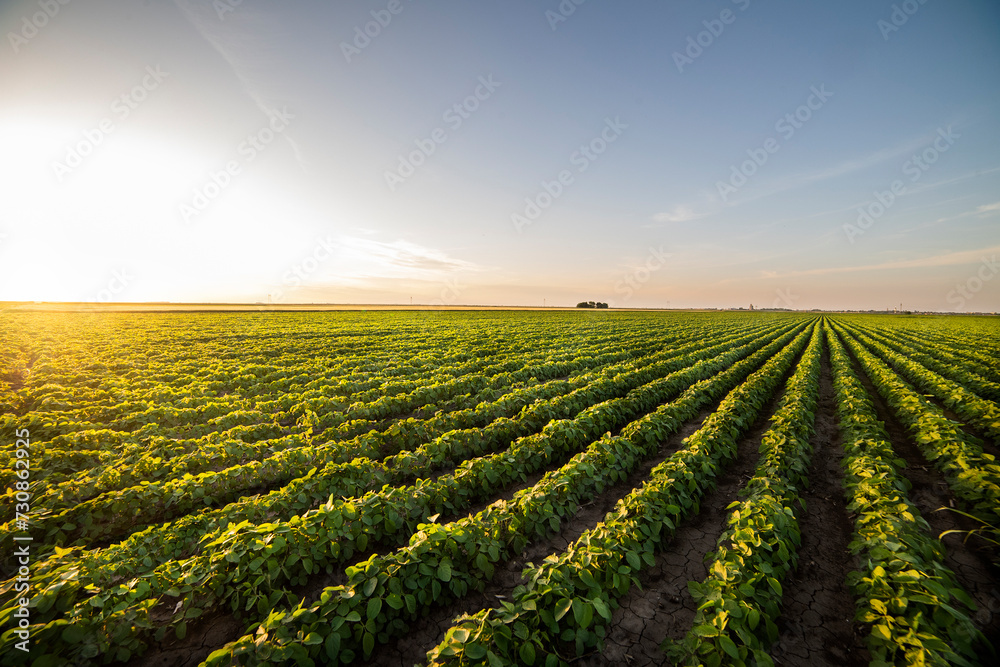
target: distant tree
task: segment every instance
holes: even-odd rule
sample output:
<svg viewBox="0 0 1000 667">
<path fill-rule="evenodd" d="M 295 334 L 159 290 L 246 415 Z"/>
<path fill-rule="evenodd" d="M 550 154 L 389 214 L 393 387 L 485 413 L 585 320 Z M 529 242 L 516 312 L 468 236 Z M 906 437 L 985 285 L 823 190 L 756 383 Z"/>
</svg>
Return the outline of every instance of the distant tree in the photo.
<svg viewBox="0 0 1000 667">
<path fill-rule="evenodd" d="M 596 303 L 596 308 L 602 308 L 606 309 L 609 307 L 607 303 L 601 302 Z"/>
<path fill-rule="evenodd" d="M 579 302 L 576 307 L 579 308 L 595 308 L 595 306 L 594 302 Z"/>
</svg>

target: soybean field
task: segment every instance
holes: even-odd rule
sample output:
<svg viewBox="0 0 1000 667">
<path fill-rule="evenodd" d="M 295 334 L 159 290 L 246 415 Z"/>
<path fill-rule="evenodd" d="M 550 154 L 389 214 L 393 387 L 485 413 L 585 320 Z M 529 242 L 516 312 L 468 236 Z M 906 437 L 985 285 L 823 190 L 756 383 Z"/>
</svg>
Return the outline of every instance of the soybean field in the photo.
<svg viewBox="0 0 1000 667">
<path fill-rule="evenodd" d="M 995 665 L 1000 644 L 1000 464 L 1000 322 L 996 318 L 765 312 L 465 311 L 404 312 L 6 313 L 0 323 L 0 450 L 4 497 L 0 507 L 0 662 L 6 665 L 537 665 Z"/>
</svg>

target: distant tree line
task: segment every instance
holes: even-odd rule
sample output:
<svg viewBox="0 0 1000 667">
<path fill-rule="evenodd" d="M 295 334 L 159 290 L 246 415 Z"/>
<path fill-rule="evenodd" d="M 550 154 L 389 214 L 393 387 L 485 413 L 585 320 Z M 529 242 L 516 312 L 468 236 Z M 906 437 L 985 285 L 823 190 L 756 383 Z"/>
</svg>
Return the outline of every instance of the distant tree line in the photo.
<svg viewBox="0 0 1000 667">
<path fill-rule="evenodd" d="M 609 307 L 607 303 L 590 301 L 585 302 L 581 302 L 577 304 L 576 308 L 605 308 L 605 309 Z"/>
</svg>

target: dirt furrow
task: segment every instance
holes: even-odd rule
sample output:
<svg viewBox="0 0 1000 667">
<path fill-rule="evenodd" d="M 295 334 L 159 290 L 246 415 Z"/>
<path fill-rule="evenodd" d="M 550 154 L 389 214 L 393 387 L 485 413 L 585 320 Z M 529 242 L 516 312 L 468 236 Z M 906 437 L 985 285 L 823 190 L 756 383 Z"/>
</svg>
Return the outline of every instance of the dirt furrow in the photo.
<svg viewBox="0 0 1000 667">
<path fill-rule="evenodd" d="M 622 599 L 613 614 L 603 650 L 600 654 L 587 657 L 578 663 L 587 667 L 601 667 L 627 664 L 633 667 L 661 665 L 667 660 L 660 646 L 666 638 L 682 639 L 692 625 L 697 608 L 687 588 L 687 581 L 703 581 L 708 575 L 706 556 L 715 550 L 719 537 L 725 528 L 729 512 L 726 507 L 738 498 L 738 492 L 753 475 L 758 461 L 761 438 L 770 426 L 770 419 L 777 408 L 781 393 L 780 388 L 761 412 L 760 416 L 738 445 L 736 461 L 719 474 L 716 488 L 705 495 L 700 504 L 700 511 L 679 527 L 669 548 L 657 554 L 654 566 L 639 575 L 641 588 L 634 588 Z M 781 386 L 794 371 L 793 364 Z"/>
<path fill-rule="evenodd" d="M 528 545 L 518 557 L 497 568 L 493 579 L 482 593 L 474 592 L 448 606 L 432 610 L 412 627 L 410 634 L 377 648 L 369 664 L 385 667 L 396 667 L 421 663 L 430 649 L 443 640 L 445 631 L 452 626 L 457 616 L 500 605 L 499 601 L 510 598 L 514 588 L 525 582 L 521 572 L 531 563 L 540 563 L 545 557 L 562 552 L 586 531 L 597 525 L 621 498 L 642 484 L 652 469 L 680 447 L 683 439 L 696 431 L 713 410 L 714 406 L 701 412 L 696 419 L 684 425 L 680 431 L 664 441 L 655 456 L 645 461 L 642 466 L 625 480 L 607 488 L 578 510 L 571 520 L 564 523 L 559 533 Z"/>
<path fill-rule="evenodd" d="M 818 404 L 808 487 L 799 491 L 806 507 L 798 512 L 801 542 L 797 567 L 783 583 L 782 614 L 778 621 L 779 638 L 770 651 L 776 665 L 809 665 L 813 667 L 860 667 L 868 664 L 870 659 L 862 638 L 862 627 L 853 621 L 855 610 L 854 601 L 846 584 L 846 576 L 855 564 L 847 548 L 853 533 L 851 518 L 846 508 L 841 463 L 843 453 L 836 412 L 836 402 L 828 354 L 824 352 L 821 369 Z"/>
<path fill-rule="evenodd" d="M 195 667 L 206 659 L 212 652 L 244 635 L 245 626 L 230 613 L 217 613 L 199 619 L 187 636 L 183 640 L 173 639 L 164 642 L 140 657 L 133 658 L 125 667 Z"/>
</svg>

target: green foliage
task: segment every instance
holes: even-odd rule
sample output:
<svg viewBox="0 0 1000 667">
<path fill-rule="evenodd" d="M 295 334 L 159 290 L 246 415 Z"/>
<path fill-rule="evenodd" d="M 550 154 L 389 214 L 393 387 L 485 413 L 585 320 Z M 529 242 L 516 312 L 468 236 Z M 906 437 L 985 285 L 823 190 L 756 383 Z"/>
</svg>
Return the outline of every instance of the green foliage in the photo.
<svg viewBox="0 0 1000 667">
<path fill-rule="evenodd" d="M 708 578 L 703 582 L 689 582 L 689 591 L 698 606 L 692 629 L 682 641 L 667 644 L 667 653 L 675 664 L 769 665 L 768 648 L 776 638 L 782 595 L 781 581 L 795 566 L 800 536 L 797 517 L 800 506 L 798 490 L 805 486 L 811 451 L 810 443 L 818 398 L 818 385 L 823 338 L 817 331 L 813 337 L 795 373 L 788 382 L 780 405 L 771 420 L 773 426 L 762 436 L 758 468 L 743 490 L 746 500 L 732 503 L 726 529 L 721 535 Z"/>
<path fill-rule="evenodd" d="M 976 518 L 997 525 L 1000 469 L 965 427 L 995 439 L 1000 372 L 994 331 L 981 323 L 977 340 L 945 322 L 881 332 L 889 319 L 841 317 L 831 321 L 779 315 L 613 313 L 597 319 L 583 314 L 338 314 L 124 318 L 114 330 L 80 328 L 58 319 L 14 317 L 25 334 L 0 321 L 11 342 L 0 355 L 1 399 L 12 412 L 0 415 L 0 459 L 12 464 L 14 428 L 29 428 L 32 437 L 32 508 L 31 631 L 40 665 L 63 660 L 124 662 L 143 657 L 150 646 L 189 637 L 206 615 L 233 612 L 249 633 L 208 657 L 207 664 L 348 664 L 363 661 L 433 607 L 478 591 L 529 543 L 558 531 L 590 498 L 626 478 L 703 409 L 719 404 L 697 432 L 568 549 L 524 570 L 528 581 L 496 608 L 461 618 L 428 657 L 430 664 L 561 665 L 600 648 L 617 605 L 734 458 L 736 444 L 792 372 L 762 444 L 758 469 L 731 510 L 705 580 L 688 584 L 699 610 L 687 636 L 667 649 L 677 664 L 768 664 L 786 576 L 797 559 L 799 492 L 806 482 L 822 345 L 829 347 L 845 451 L 846 487 L 857 533 L 850 547 L 864 566 L 849 579 L 876 664 L 975 664 L 982 638 L 971 621 L 972 603 L 944 564 L 942 547 L 908 498 L 897 460 L 844 346 Z M 292 591 L 343 568 L 345 582 L 304 603 Z M 463 513 L 547 468 L 539 482 L 471 516 Z M 14 578 L 0 582 L 0 620 L 16 609 Z M 6 536 L 15 533 L 10 493 L 0 509 Z M 11 646 L 15 635 L 4 633 L 0 647 L 14 664 L 28 664 Z M 0 545 L 7 563 L 14 546 L 7 538 Z M 947 419 L 938 401 L 965 423 Z"/>
<path fill-rule="evenodd" d="M 848 581 L 858 601 L 857 620 L 869 625 L 868 645 L 876 665 L 968 665 L 976 663 L 976 643 L 983 638 L 969 617 L 973 604 L 944 562 L 944 546 L 930 535 L 930 528 L 907 496 L 908 483 L 898 470 L 903 462 L 896 457 L 882 424 L 876 418 L 874 406 L 851 366 L 851 362 L 832 328 L 827 331 L 842 436 L 844 440 L 848 509 L 857 515 L 852 551 L 860 556 L 865 569 L 850 574 Z"/>
<path fill-rule="evenodd" d="M 680 520 L 697 510 L 699 498 L 714 480 L 721 465 L 735 457 L 735 447 L 741 433 L 748 429 L 812 334 L 812 329 L 800 332 L 791 343 L 787 335 L 706 382 L 692 387 L 681 398 L 658 409 L 621 433 L 623 437 L 643 442 L 646 429 L 676 428 L 692 413 L 683 411 L 698 407 L 729 392 L 718 408 L 686 442 L 687 446 L 653 469 L 645 484 L 622 499 L 597 528 L 586 532 L 564 552 L 526 570 L 528 584 L 515 590 L 513 601 L 459 620 L 458 629 L 467 631 L 503 661 L 518 663 L 521 645 L 528 640 L 549 664 L 561 664 L 600 645 L 616 599 L 638 583 L 637 573 L 655 562 L 653 554 L 671 538 Z M 447 639 L 428 654 L 429 665 L 478 663 Z"/>
</svg>

